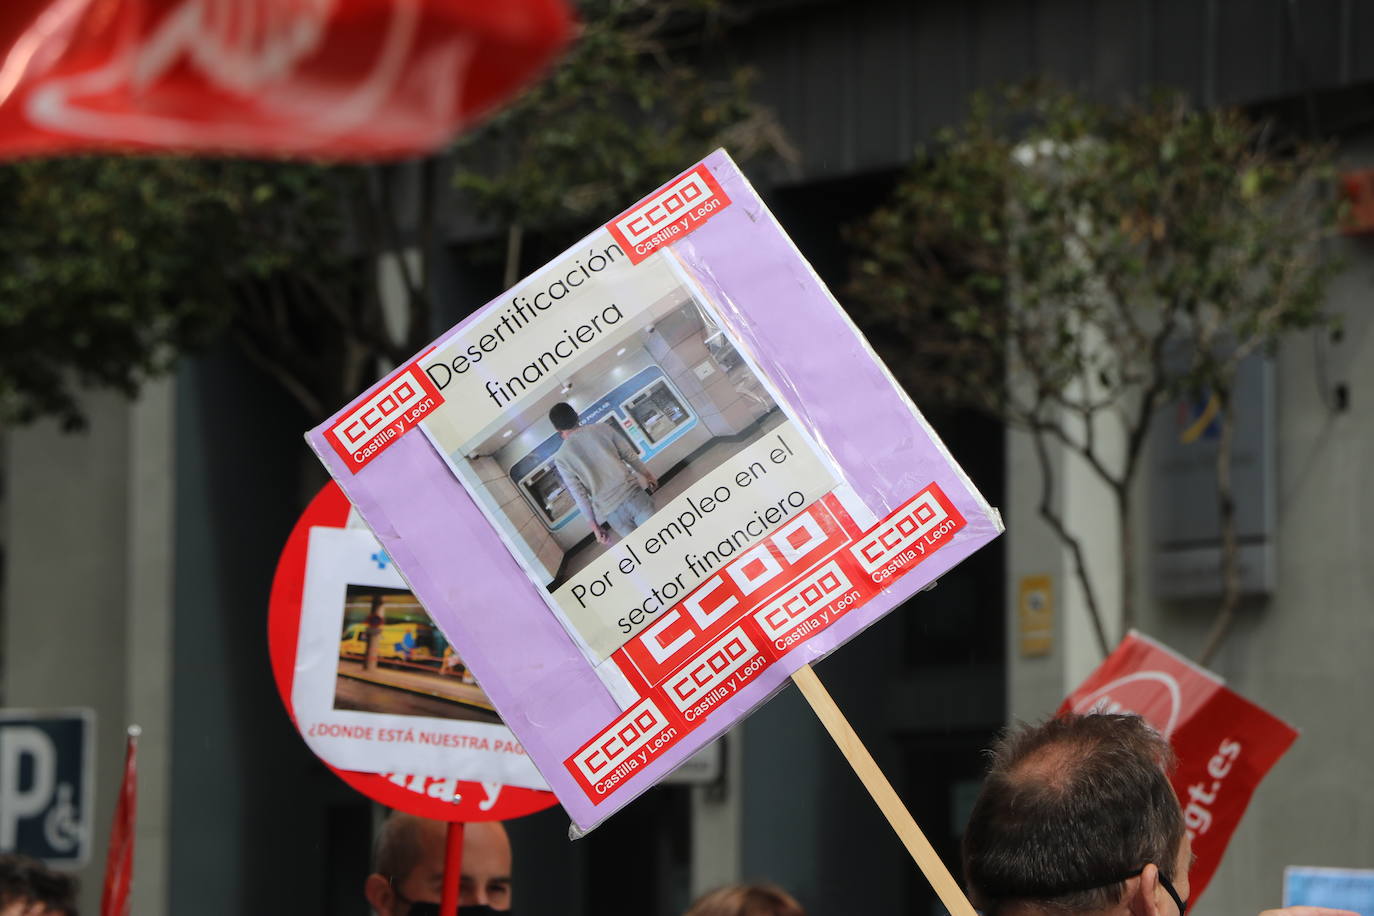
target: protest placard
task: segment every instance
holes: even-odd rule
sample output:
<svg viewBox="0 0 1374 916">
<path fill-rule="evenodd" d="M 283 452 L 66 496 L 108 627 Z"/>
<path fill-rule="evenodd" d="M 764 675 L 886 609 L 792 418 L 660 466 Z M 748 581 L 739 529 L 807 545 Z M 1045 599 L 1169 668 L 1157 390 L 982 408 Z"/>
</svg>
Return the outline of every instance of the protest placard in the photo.
<svg viewBox="0 0 1374 916">
<path fill-rule="evenodd" d="M 1170 779 L 1181 802 L 1195 860 L 1189 876 L 1195 901 L 1210 881 L 1259 782 L 1297 738 L 1298 731 L 1226 687 L 1222 679 L 1138 632 L 1131 631 L 1105 661 L 1061 704 L 1060 712 L 1136 713 L 1148 721 L 1169 740 L 1179 761 Z"/>
<path fill-rule="evenodd" d="M 466 320 L 308 435 L 309 441 L 477 678 L 580 829 L 589 830 L 749 712 L 804 667 L 832 651 L 999 534 L 1001 520 L 969 481 L 725 153 L 718 151 L 589 236 Z"/>
</svg>

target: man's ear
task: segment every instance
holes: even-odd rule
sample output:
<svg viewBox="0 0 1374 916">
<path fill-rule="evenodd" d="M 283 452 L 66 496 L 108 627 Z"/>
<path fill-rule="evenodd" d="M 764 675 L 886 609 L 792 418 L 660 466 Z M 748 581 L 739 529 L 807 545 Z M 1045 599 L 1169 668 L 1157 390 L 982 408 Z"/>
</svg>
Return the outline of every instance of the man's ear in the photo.
<svg viewBox="0 0 1374 916">
<path fill-rule="evenodd" d="M 1128 881 L 1126 903 L 1132 916 L 1171 916 L 1161 905 L 1159 897 L 1165 893 L 1160 885 L 1158 867 L 1153 864 L 1147 864 L 1137 878 Z"/>
<path fill-rule="evenodd" d="M 394 901 L 394 894 L 390 882 L 382 874 L 374 873 L 369 875 L 365 882 L 364 895 L 373 910 L 381 916 L 388 916 Z"/>
</svg>

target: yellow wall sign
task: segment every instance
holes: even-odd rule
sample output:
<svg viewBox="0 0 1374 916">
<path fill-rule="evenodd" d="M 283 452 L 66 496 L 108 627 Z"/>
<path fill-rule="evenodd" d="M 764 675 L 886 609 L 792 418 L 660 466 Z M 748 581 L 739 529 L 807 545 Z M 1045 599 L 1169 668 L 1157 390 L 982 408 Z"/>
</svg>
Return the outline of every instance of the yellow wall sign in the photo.
<svg viewBox="0 0 1374 916">
<path fill-rule="evenodd" d="M 1053 596 L 1051 579 L 1048 575 L 1025 576 L 1019 580 L 1018 595 L 1018 626 L 1021 657 L 1036 657 L 1050 654 L 1053 643 Z"/>
</svg>

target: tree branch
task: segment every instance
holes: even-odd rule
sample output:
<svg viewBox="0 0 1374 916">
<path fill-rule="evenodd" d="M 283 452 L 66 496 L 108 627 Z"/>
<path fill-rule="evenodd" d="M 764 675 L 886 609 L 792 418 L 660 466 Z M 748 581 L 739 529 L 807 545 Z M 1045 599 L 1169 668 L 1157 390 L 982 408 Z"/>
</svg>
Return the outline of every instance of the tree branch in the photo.
<svg viewBox="0 0 1374 916">
<path fill-rule="evenodd" d="M 1041 472 L 1041 494 L 1038 511 L 1040 515 L 1070 551 L 1074 561 L 1075 573 L 1082 589 L 1087 607 L 1103 657 L 1110 653 L 1110 649 L 1094 587 L 1090 578 L 1080 542 L 1067 528 L 1062 519 L 1053 509 L 1053 474 L 1045 441 L 1040 429 L 1029 430 Z"/>
<path fill-rule="evenodd" d="M 409 301 L 409 322 L 406 349 L 411 352 L 421 349 L 433 337 L 434 329 L 430 327 L 433 296 L 433 261 L 437 246 L 436 227 L 436 212 L 438 193 L 438 156 L 429 156 L 420 163 L 420 210 L 418 224 L 419 275 L 418 289 L 412 292 Z"/>
<path fill-rule="evenodd" d="M 325 410 L 304 381 L 295 376 L 286 366 L 269 357 L 259 348 L 250 335 L 241 330 L 235 330 L 234 339 L 244 353 L 253 363 L 273 377 L 306 411 L 309 416 L 318 418 L 325 416 Z"/>
<path fill-rule="evenodd" d="M 1231 475 L 1231 460 L 1234 436 L 1234 402 L 1229 388 L 1219 387 L 1213 393 L 1221 402 L 1221 424 L 1216 464 L 1219 516 L 1221 539 L 1221 570 L 1223 581 L 1222 601 L 1217 616 L 1198 657 L 1198 663 L 1204 667 L 1209 664 L 1230 631 L 1241 596 L 1238 541 L 1236 529 L 1235 506 Z"/>
</svg>

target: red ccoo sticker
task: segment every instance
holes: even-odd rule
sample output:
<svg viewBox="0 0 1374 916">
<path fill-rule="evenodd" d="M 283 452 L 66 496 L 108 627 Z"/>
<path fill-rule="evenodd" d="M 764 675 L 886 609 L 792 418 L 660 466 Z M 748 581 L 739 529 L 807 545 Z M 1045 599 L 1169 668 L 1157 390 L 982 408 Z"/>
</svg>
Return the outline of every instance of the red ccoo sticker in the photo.
<svg viewBox="0 0 1374 916">
<path fill-rule="evenodd" d="M 578 751 L 570 760 L 570 771 L 590 798 L 596 801 L 613 791 L 617 785 L 665 751 L 685 734 L 662 713 L 652 698 L 644 698 Z"/>
<path fill-rule="evenodd" d="M 356 473 L 438 406 L 444 403 L 444 399 L 427 375 L 419 368 L 418 360 L 382 383 L 328 430 L 327 439 L 352 472 Z"/>
<path fill-rule="evenodd" d="M 730 204 L 730 200 L 708 168 L 703 164 L 682 175 L 609 223 L 607 228 L 634 265 L 646 259 L 658 248 L 676 241 L 703 225 L 713 215 Z"/>
</svg>

